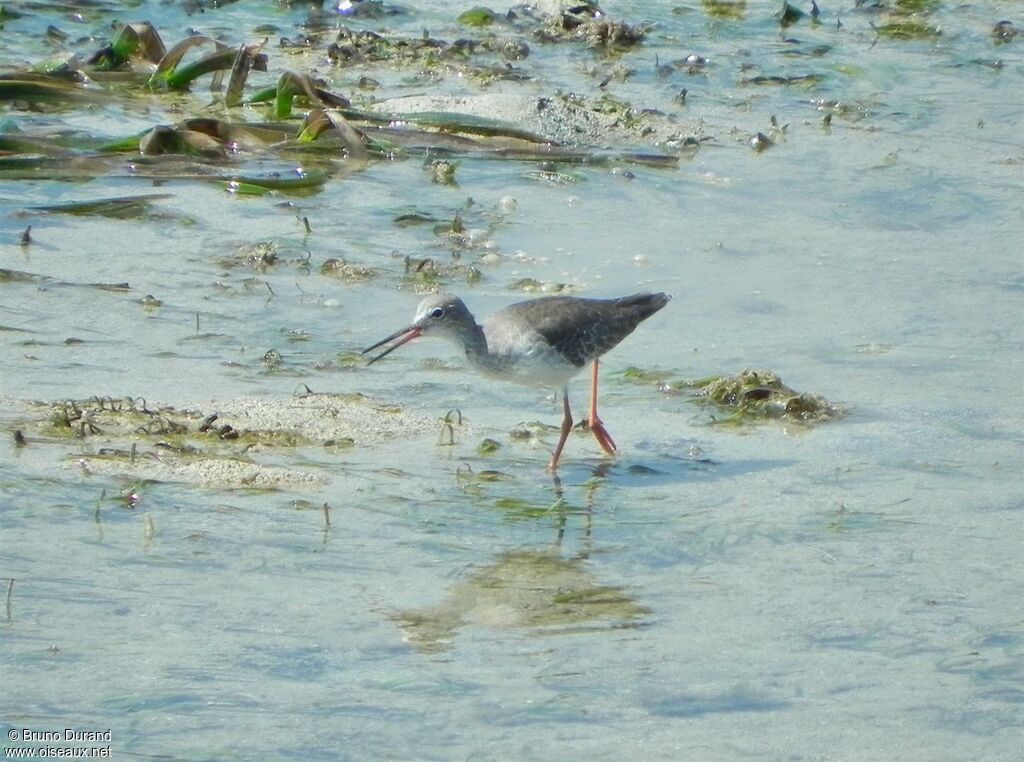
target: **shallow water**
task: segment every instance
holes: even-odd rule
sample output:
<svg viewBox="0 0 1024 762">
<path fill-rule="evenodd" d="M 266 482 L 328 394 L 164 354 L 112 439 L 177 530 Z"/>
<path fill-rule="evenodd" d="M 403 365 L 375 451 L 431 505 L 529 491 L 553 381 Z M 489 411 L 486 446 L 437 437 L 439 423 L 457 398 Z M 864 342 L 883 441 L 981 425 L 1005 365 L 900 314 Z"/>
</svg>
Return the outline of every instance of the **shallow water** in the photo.
<svg viewBox="0 0 1024 762">
<path fill-rule="evenodd" d="M 260 458 L 327 477 L 322 487 L 265 491 L 191 486 L 88 465 L 105 438 L 3 445 L 0 577 L 16 579 L 0 627 L 0 714 L 10 728 L 111 730 L 113 753 L 193 759 L 550 757 L 1011 759 L 1019 750 L 1024 649 L 1020 556 L 1024 258 L 1020 247 L 1024 63 L 1020 39 L 996 47 L 989 30 L 1014 9 L 997 3 L 937 7 L 930 18 L 943 30 L 933 41 L 878 38 L 878 17 L 852 7 L 824 8 L 820 26 L 805 20 L 780 34 L 773 3 L 749 3 L 742 21 L 711 20 L 700 5 L 607 3 L 612 18 L 658 22 L 646 43 L 610 62 L 578 45 L 536 46 L 521 66 L 540 80 L 491 88 L 599 92 L 587 68 L 636 70 L 606 87 L 618 97 L 703 123 L 714 137 L 675 169 L 580 167 L 574 184 L 539 181 L 530 163 L 463 157 L 454 187 L 431 184 L 420 158 L 373 163 L 306 196 L 233 197 L 211 183 L 133 178 L 123 157 L 90 183 L 0 178 L 0 266 L 56 280 L 0 283 L 7 431 L 34 415 L 12 400 L 128 395 L 206 412 L 241 394 L 286 402 L 301 383 L 320 393 L 362 393 L 438 423 L 374 446 L 263 449 Z M 458 210 L 488 245 L 463 252 L 463 262 L 498 253 L 478 284 L 445 280 L 481 316 L 524 296 L 511 285 L 524 277 L 599 296 L 665 289 L 675 299 L 604 360 L 601 412 L 621 451 L 608 461 L 586 434 L 571 437 L 557 486 L 543 471 L 553 439 L 509 440 L 518 422 L 558 422 L 560 406 L 537 391 L 478 380 L 448 346 L 423 340 L 368 368 L 344 358 L 406 323 L 418 298 L 403 275 L 405 255 L 453 261 L 446 242 L 428 226 L 398 227 L 393 218 L 414 209 L 448 221 Z M 688 398 L 620 378 L 628 365 L 668 369 L 674 378 L 770 367 L 792 385 L 849 407 L 845 419 L 816 427 L 718 425 Z M 106 9 L 84 23 L 102 41 L 112 19 L 150 18 L 170 40 L 191 26 L 238 43 L 266 19 L 294 35 L 309 8 L 246 2 L 186 17 L 179 5 L 143 4 L 125 16 Z M 3 104 L 3 130 L 72 128 L 113 139 L 177 118 L 157 96 L 148 107 L 27 113 Z M 167 194 L 141 222 L 41 214 L 30 206 L 143 193 Z M 44 57 L 39 30 L 71 23 L 46 8 L 3 24 L 0 61 L 6 68 Z M 456 38 L 458 5 L 409 6 L 409 15 L 355 25 Z M 311 66 L 345 92 L 357 76 L 309 55 L 287 60 L 271 46 L 270 68 Z M 329 256 L 381 269 L 368 283 L 345 283 L 319 274 Z M 448 77 L 435 84 L 398 72 L 386 95 L 477 89 Z M 274 241 L 279 263 L 261 272 L 231 259 L 240 247 Z M 700 73 L 659 77 L 655 65 L 696 53 L 711 61 Z M 825 77 L 815 87 L 741 85 L 749 74 Z M 441 418 L 453 408 L 466 415 L 452 446 L 438 446 Z M 819 98 L 852 104 L 825 128 Z M 758 130 L 776 142 L 760 154 L 745 143 Z M 503 443 L 495 456 L 476 454 L 485 436 Z M 570 391 L 577 409 L 586 401 L 582 379 Z M 127 281 L 129 292 L 83 286 Z M 33 244 L 16 245 L 29 223 Z M 686 86 L 685 108 L 671 99 Z"/>
</svg>

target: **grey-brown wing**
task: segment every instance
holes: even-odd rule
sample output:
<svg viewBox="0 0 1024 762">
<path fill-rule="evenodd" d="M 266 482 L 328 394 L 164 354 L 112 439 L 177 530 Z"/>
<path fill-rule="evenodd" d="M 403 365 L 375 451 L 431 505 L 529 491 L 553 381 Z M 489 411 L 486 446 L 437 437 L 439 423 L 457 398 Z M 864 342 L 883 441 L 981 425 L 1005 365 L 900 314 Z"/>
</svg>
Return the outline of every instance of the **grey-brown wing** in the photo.
<svg viewBox="0 0 1024 762">
<path fill-rule="evenodd" d="M 666 304 L 669 298 L 663 294 L 637 294 L 617 299 L 586 299 L 571 297 L 548 297 L 512 305 L 505 310 L 524 322 L 574 365 L 579 367 L 611 350 L 635 329 L 637 325 Z"/>
</svg>

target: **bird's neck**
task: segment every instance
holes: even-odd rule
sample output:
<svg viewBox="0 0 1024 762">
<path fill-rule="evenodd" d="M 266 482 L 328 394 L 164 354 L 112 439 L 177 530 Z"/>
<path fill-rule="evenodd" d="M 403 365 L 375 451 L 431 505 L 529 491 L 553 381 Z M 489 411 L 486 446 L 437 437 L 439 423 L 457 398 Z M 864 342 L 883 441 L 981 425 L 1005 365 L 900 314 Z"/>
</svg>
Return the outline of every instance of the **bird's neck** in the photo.
<svg viewBox="0 0 1024 762">
<path fill-rule="evenodd" d="M 482 327 L 474 322 L 473 326 L 462 336 L 462 345 L 467 359 L 471 364 L 483 369 L 487 369 L 493 364 L 487 337 Z"/>
</svg>

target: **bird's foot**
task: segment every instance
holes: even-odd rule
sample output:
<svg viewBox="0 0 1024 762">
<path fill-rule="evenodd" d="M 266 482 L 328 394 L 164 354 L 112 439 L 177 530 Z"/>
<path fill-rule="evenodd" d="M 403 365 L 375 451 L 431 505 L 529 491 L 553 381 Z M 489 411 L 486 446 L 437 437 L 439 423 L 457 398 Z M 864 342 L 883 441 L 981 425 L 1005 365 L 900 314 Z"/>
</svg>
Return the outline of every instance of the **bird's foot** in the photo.
<svg viewBox="0 0 1024 762">
<path fill-rule="evenodd" d="M 596 416 L 586 421 L 586 425 L 590 430 L 599 444 L 606 453 L 610 455 L 614 454 L 617 448 L 613 439 L 604 426 L 603 422 Z"/>
</svg>

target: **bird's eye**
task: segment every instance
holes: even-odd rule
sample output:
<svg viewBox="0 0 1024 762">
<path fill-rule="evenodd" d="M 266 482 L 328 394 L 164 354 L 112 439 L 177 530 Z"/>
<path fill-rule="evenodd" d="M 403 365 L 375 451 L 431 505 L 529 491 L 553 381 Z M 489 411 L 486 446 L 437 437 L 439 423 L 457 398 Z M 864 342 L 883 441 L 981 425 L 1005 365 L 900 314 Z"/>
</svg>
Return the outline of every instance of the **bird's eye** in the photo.
<svg viewBox="0 0 1024 762">
<path fill-rule="evenodd" d="M 434 308 L 430 313 L 430 317 L 435 319 L 439 319 L 443 317 L 444 313 L 444 309 L 440 306 Z"/>
</svg>

